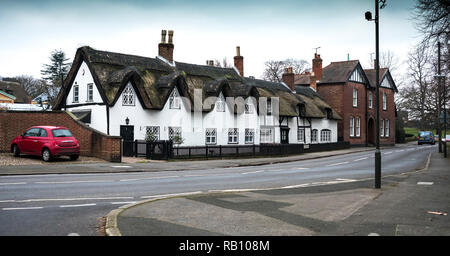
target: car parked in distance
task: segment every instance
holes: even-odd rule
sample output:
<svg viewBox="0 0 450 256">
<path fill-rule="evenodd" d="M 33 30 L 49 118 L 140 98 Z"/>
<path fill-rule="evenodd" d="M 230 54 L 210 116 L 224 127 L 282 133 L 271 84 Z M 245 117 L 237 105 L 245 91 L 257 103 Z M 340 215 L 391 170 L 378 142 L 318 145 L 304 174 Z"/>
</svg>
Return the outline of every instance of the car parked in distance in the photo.
<svg viewBox="0 0 450 256">
<path fill-rule="evenodd" d="M 53 158 L 61 156 L 70 156 L 70 160 L 77 160 L 80 154 L 80 146 L 77 140 L 67 128 L 58 126 L 33 126 L 28 129 L 21 135 L 14 138 L 11 144 L 11 151 L 17 158 L 21 153 L 25 154 L 41 156 L 43 160 L 47 162 L 52 160 Z"/>
<path fill-rule="evenodd" d="M 418 145 L 424 144 L 425 143 L 434 145 L 435 143 L 435 137 L 433 133 L 434 132 L 428 131 L 419 131 L 418 136 Z"/>
</svg>

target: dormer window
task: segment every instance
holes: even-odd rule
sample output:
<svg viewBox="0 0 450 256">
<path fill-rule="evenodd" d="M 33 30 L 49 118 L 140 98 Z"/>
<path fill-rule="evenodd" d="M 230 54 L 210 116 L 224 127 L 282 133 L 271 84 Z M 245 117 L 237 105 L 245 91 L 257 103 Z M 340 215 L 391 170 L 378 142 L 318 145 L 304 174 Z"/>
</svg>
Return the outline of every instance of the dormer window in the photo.
<svg viewBox="0 0 450 256">
<path fill-rule="evenodd" d="M 135 97 L 134 92 L 130 84 L 125 87 L 125 88 L 122 95 L 122 104 L 125 106 L 134 106 L 135 104 Z"/>
<path fill-rule="evenodd" d="M 298 104 L 299 115 L 300 117 L 304 117 L 305 115 L 305 106 L 304 104 L 300 104 L 299 106 Z"/>
<path fill-rule="evenodd" d="M 225 112 L 225 100 L 223 94 L 221 93 L 218 98 L 216 102 L 216 111 L 219 112 Z"/>
<path fill-rule="evenodd" d="M 177 89 L 175 88 L 172 93 L 170 97 L 169 98 L 169 108 L 172 109 L 180 109 L 181 107 L 181 101 L 180 96 Z"/>
</svg>

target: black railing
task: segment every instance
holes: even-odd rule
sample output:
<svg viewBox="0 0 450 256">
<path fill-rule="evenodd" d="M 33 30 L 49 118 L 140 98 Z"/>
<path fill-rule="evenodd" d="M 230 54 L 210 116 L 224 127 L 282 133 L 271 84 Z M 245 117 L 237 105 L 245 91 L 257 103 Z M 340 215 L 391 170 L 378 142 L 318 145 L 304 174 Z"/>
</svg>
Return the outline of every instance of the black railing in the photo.
<svg viewBox="0 0 450 256">
<path fill-rule="evenodd" d="M 127 142 L 128 147 L 133 149 L 131 154 L 126 155 L 124 150 L 124 156 L 145 157 L 149 159 L 165 159 L 174 158 L 178 159 L 199 158 L 204 158 L 208 159 L 212 158 L 233 157 L 276 156 L 301 154 L 307 152 L 316 152 L 334 150 L 345 149 L 350 148 L 350 142 L 342 142 L 318 144 L 310 144 L 305 146 L 304 144 L 277 144 L 245 145 L 224 145 L 186 146 L 174 145 L 172 141 L 161 141 L 149 142 L 136 140 L 134 141 L 124 141 L 124 146 Z M 129 145 L 130 142 L 133 146 Z"/>
</svg>

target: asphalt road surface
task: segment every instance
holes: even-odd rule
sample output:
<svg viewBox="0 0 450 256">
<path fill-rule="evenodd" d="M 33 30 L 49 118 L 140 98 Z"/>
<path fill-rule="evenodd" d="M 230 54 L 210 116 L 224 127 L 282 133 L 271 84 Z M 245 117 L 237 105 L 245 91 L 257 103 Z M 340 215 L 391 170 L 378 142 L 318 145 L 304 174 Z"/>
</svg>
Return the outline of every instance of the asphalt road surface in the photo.
<svg viewBox="0 0 450 256">
<path fill-rule="evenodd" d="M 97 228 L 100 219 L 114 209 L 130 203 L 171 194 L 179 194 L 191 192 L 205 192 L 219 190 L 294 187 L 307 183 L 324 184 L 349 180 L 371 179 L 374 175 L 374 151 L 362 152 L 316 159 L 266 165 L 202 170 L 126 173 L 35 175 L 13 176 L 0 176 L 0 235 L 7 236 L 16 235 L 63 236 L 70 235 L 93 236 L 98 235 Z M 437 146 L 412 146 L 398 147 L 382 150 L 382 175 L 396 174 L 410 171 L 423 167 L 430 152 L 437 150 Z M 108 168 L 132 168 L 127 164 L 112 164 Z"/>
</svg>

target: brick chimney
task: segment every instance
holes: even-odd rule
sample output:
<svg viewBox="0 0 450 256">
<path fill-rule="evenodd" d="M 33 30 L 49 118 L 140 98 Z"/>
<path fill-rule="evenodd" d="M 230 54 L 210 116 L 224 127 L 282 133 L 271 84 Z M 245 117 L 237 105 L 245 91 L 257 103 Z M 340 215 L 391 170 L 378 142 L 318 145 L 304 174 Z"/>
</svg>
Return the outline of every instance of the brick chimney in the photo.
<svg viewBox="0 0 450 256">
<path fill-rule="evenodd" d="M 234 58 L 234 65 L 239 72 L 242 77 L 244 76 L 244 69 L 243 56 L 240 55 L 240 46 L 237 46 L 236 49 L 236 56 Z"/>
<path fill-rule="evenodd" d="M 158 48 L 158 55 L 171 62 L 173 62 L 173 53 L 174 49 L 173 38 L 173 31 L 171 30 L 168 31 L 168 36 L 169 36 L 167 44 L 166 41 L 166 35 L 167 31 L 166 30 L 162 30 L 161 37 L 161 43 L 159 43 Z"/>
<path fill-rule="evenodd" d="M 377 60 L 375 58 L 374 60 L 374 69 L 376 69 L 377 64 Z"/>
<path fill-rule="evenodd" d="M 310 87 L 314 89 L 316 92 L 317 90 L 317 78 L 314 72 L 313 71 L 310 75 Z"/>
<path fill-rule="evenodd" d="M 284 73 L 282 75 L 282 80 L 291 90 L 293 92 L 295 91 L 295 87 L 294 82 L 295 74 L 293 72 L 292 67 L 287 67 L 289 68 L 285 68 Z"/>
<path fill-rule="evenodd" d="M 316 80 L 320 80 L 322 76 L 322 59 L 320 58 L 320 54 L 315 53 L 314 58 L 312 61 L 312 72 L 315 74 Z"/>
</svg>

